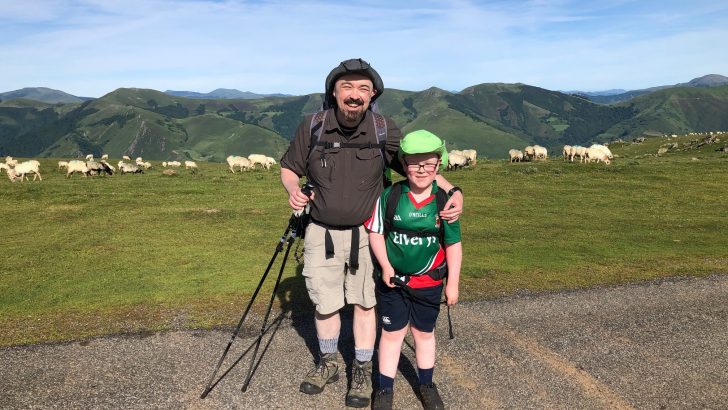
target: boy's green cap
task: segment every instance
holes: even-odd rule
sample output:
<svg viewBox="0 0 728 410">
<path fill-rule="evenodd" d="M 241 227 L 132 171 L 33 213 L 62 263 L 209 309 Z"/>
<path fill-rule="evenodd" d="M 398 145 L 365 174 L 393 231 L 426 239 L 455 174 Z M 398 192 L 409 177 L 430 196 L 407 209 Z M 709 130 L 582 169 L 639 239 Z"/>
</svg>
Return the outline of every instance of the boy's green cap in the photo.
<svg viewBox="0 0 728 410">
<path fill-rule="evenodd" d="M 418 130 L 407 134 L 401 141 L 398 156 L 401 160 L 403 155 L 410 154 L 435 153 L 440 157 L 441 163 L 440 170 L 446 170 L 448 162 L 448 154 L 445 146 L 445 142 L 431 132 L 424 130 Z"/>
</svg>

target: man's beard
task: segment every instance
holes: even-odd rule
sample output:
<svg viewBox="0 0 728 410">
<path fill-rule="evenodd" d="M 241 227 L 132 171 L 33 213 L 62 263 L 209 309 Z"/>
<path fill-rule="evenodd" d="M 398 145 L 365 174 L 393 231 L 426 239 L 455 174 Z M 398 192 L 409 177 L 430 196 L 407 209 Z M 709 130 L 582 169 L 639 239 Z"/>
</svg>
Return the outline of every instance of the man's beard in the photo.
<svg viewBox="0 0 728 410">
<path fill-rule="evenodd" d="M 344 118 L 347 122 L 356 123 L 360 122 L 364 115 L 366 110 L 359 111 L 358 108 L 362 107 L 365 104 L 360 100 L 348 99 L 344 101 L 345 106 L 340 110 L 344 116 Z M 345 104 L 349 104 L 353 102 L 360 103 L 359 107 L 353 109 Z"/>
</svg>

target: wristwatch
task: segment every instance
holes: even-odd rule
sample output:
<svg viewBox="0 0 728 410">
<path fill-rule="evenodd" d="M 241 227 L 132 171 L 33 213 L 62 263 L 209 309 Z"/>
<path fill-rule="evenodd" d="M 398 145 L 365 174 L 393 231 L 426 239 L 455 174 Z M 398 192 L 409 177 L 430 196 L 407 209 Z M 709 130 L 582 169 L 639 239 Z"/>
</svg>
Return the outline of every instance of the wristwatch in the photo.
<svg viewBox="0 0 728 410">
<path fill-rule="evenodd" d="M 450 197 L 457 191 L 461 192 L 461 195 L 463 192 L 461 188 L 457 186 L 453 186 L 447 193 L 448 197 Z"/>
</svg>

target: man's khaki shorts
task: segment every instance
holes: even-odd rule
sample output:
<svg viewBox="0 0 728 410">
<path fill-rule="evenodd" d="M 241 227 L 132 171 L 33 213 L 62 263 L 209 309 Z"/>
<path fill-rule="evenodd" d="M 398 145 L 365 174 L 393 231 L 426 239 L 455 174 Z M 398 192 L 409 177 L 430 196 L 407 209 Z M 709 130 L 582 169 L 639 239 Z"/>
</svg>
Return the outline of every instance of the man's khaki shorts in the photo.
<svg viewBox="0 0 728 410">
<path fill-rule="evenodd" d="M 319 314 L 328 314 L 333 313 L 344 307 L 346 303 L 360 305 L 365 308 L 370 308 L 376 305 L 374 271 L 370 253 L 368 234 L 363 226 L 359 226 L 359 268 L 355 270 L 350 269 L 349 264 L 351 241 L 351 230 L 329 230 L 334 246 L 334 256 L 329 259 L 325 258 L 325 228 L 311 222 L 306 229 L 304 247 L 304 263 L 303 274 L 310 299 L 314 303 Z"/>
</svg>

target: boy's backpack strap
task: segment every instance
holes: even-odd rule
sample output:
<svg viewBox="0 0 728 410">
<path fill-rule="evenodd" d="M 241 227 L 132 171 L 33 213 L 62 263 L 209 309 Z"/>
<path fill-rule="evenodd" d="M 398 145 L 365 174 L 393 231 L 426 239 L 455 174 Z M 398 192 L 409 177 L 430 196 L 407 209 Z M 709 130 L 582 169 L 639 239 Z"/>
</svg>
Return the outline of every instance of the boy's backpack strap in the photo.
<svg viewBox="0 0 728 410">
<path fill-rule="evenodd" d="M 402 192 L 402 188 L 403 180 L 392 185 L 389 195 L 387 199 L 386 204 L 384 220 L 384 234 L 387 235 L 391 230 L 392 232 L 393 224 L 394 214 L 398 205 L 399 200 Z"/>
</svg>

